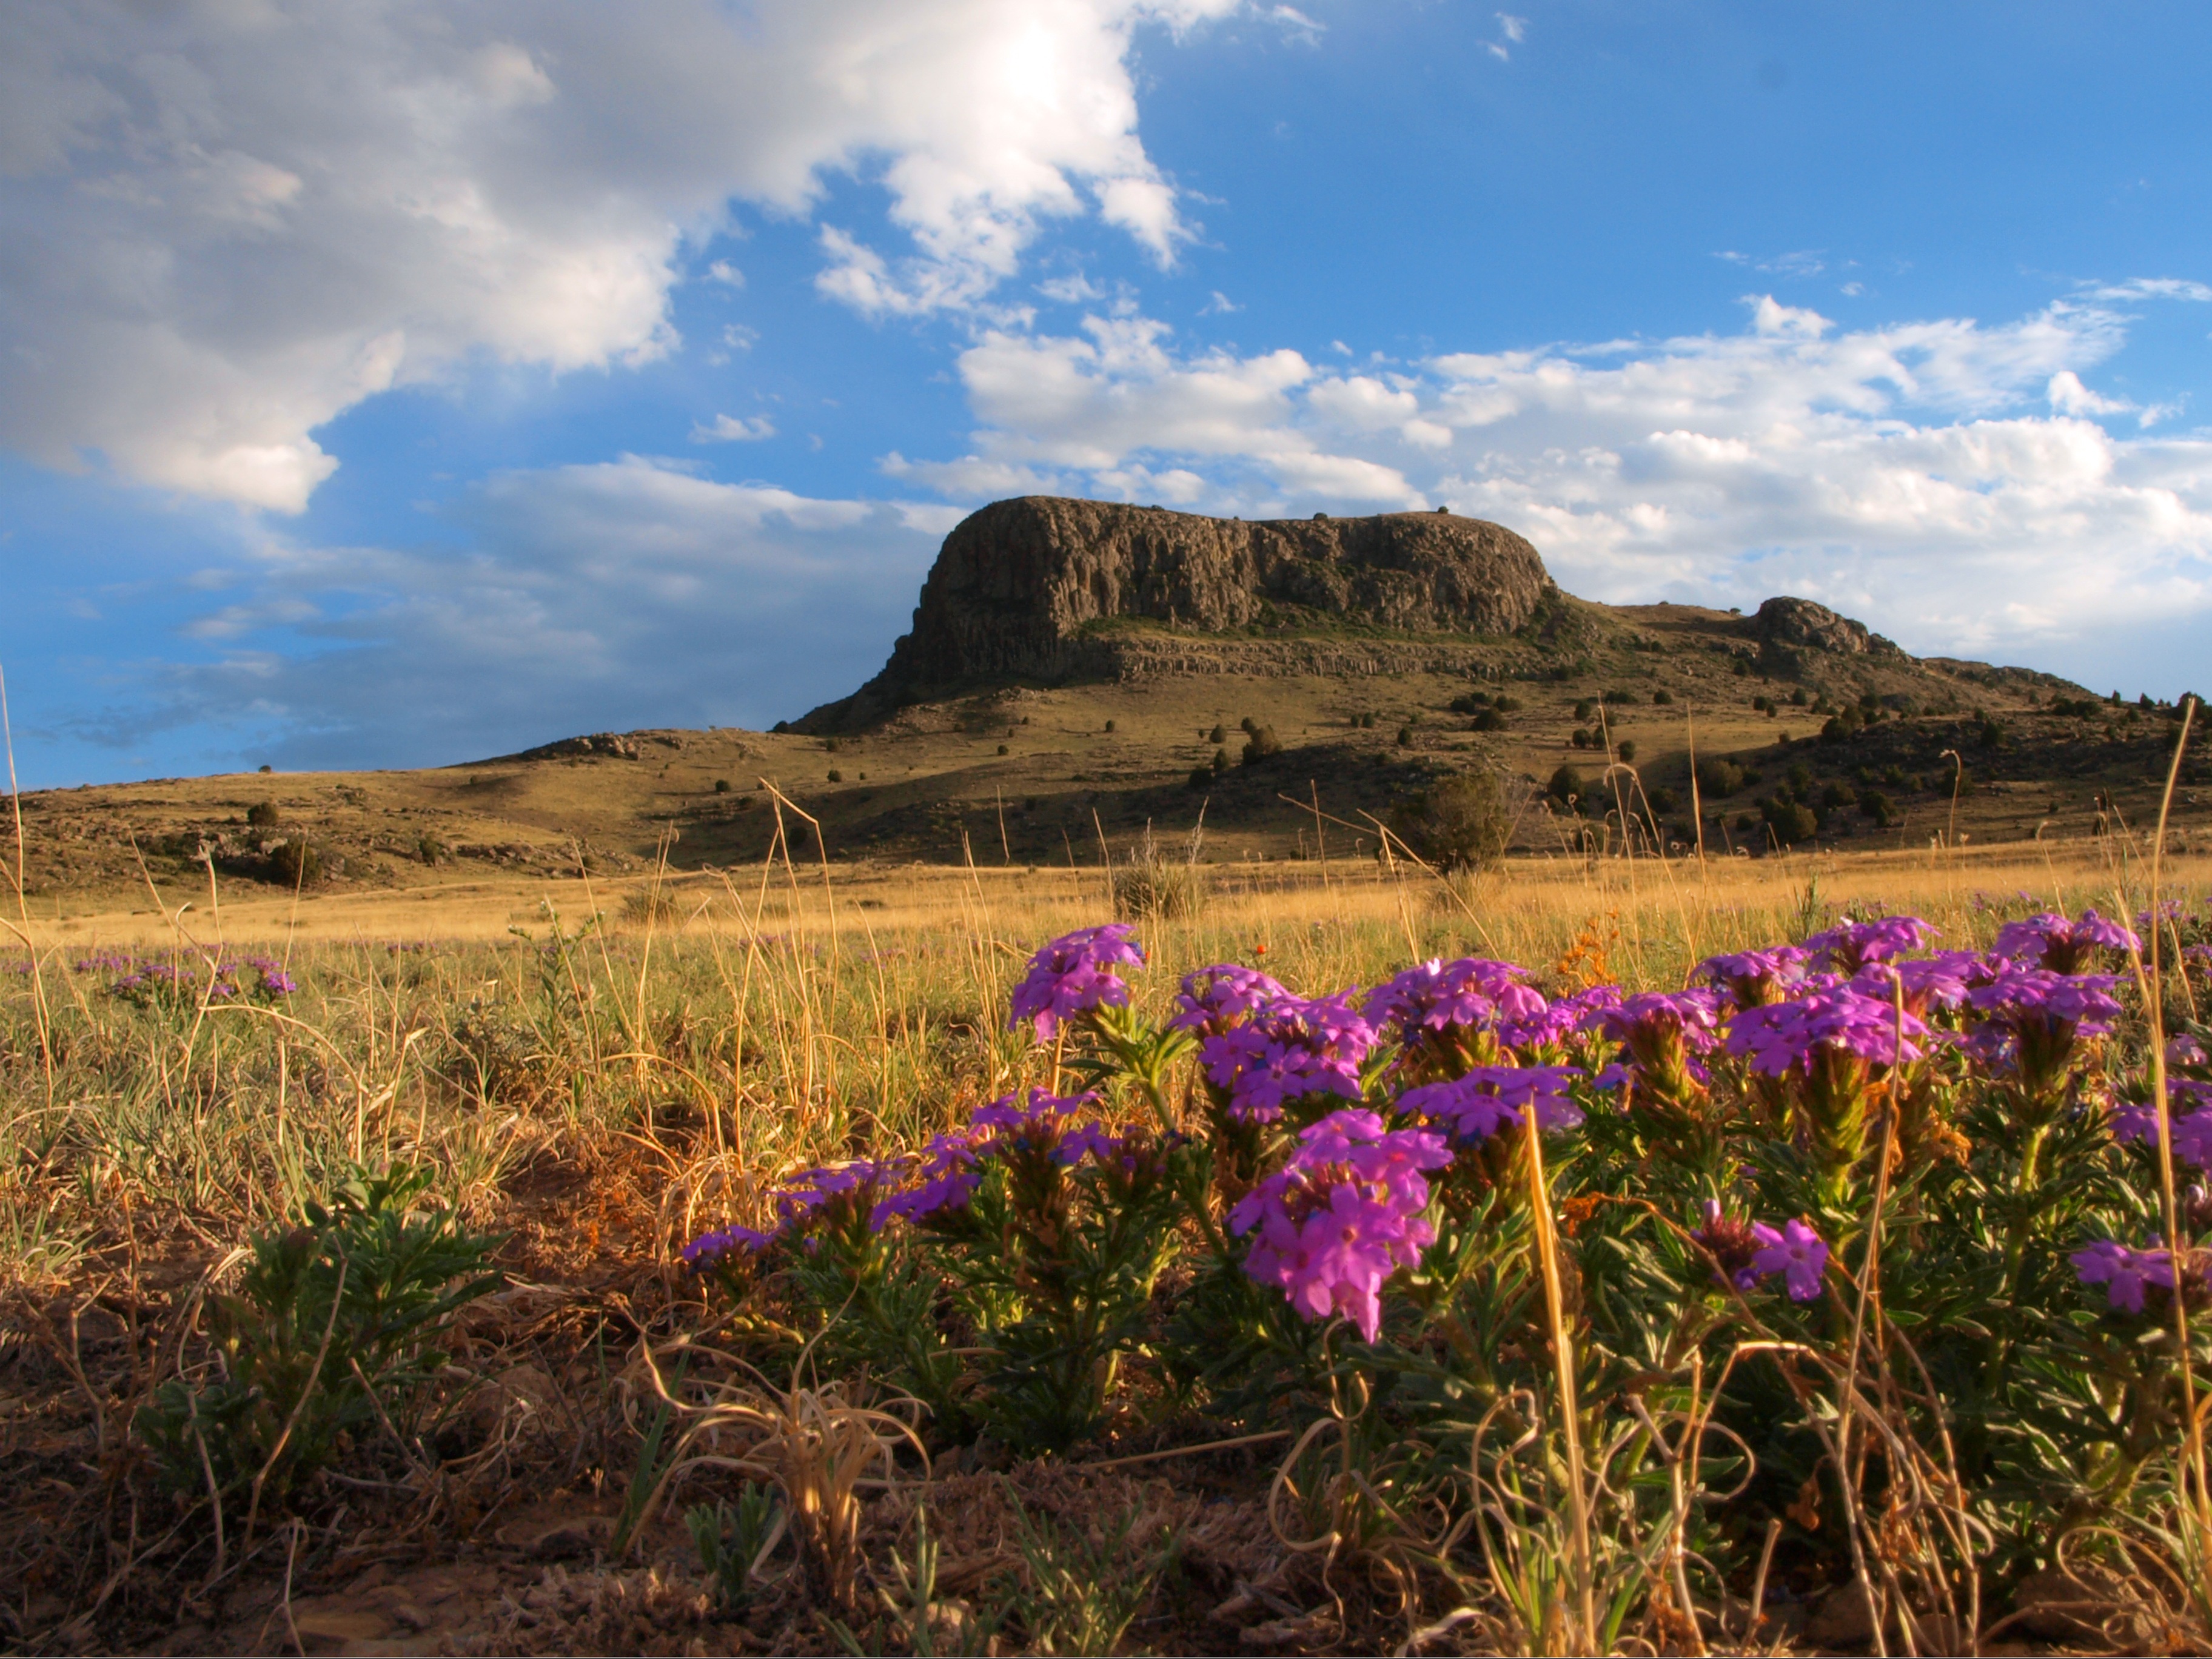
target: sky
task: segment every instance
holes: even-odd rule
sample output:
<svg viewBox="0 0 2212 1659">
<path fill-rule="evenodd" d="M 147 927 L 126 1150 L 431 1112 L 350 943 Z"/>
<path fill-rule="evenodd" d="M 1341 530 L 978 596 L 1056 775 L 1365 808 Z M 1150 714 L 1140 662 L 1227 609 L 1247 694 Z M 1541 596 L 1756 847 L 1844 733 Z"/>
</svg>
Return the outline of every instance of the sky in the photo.
<svg viewBox="0 0 2212 1659">
<path fill-rule="evenodd" d="M 1514 2 L 1510 11 L 1445 0 L 14 0 L 0 11 L 0 648 L 16 771 L 27 788 L 240 769 L 434 766 L 604 729 L 771 724 L 850 691 L 884 660 L 944 534 L 974 507 L 1014 493 L 1073 494 L 1254 518 L 1448 507 L 1520 530 L 1566 590 L 1595 599 L 1744 606 L 1783 592 L 1828 603 L 1913 649 L 2032 665 L 2130 696 L 2212 689 L 2212 128 L 2202 95 L 2212 14 L 2203 4 Z"/>
</svg>

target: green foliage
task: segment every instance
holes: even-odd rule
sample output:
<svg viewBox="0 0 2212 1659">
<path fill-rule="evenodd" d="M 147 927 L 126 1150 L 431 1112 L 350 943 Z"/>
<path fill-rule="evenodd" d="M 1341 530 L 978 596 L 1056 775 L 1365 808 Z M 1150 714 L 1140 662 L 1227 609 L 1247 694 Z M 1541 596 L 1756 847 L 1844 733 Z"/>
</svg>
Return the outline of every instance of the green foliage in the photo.
<svg viewBox="0 0 2212 1659">
<path fill-rule="evenodd" d="M 1176 1539 L 1171 1532 L 1142 1538 L 1135 1534 L 1142 1512 L 1133 1505 L 1096 1536 L 1088 1536 L 1044 1515 L 1030 1516 L 1009 1489 L 1024 1570 L 1009 1601 L 1008 1611 L 1026 1633 L 1028 1650 L 1047 1655 L 1104 1656 L 1121 1651 L 1122 1638 L 1152 1595 L 1154 1583 L 1176 1553 Z"/>
<path fill-rule="evenodd" d="M 282 884 L 296 888 L 317 885 L 329 873 L 324 853 L 302 835 L 283 840 L 267 855 L 270 878 Z"/>
<path fill-rule="evenodd" d="M 178 1492 L 231 1492 L 263 1476 L 279 1495 L 331 1461 L 345 1441 L 385 1428 L 409 1448 L 439 1364 L 438 1341 L 454 1311 L 501 1282 L 488 1259 L 495 1240 L 466 1231 L 453 1209 L 415 1212 L 433 1176 L 429 1170 L 398 1167 L 376 1175 L 357 1170 L 324 1202 L 305 1204 L 297 1224 L 255 1234 L 239 1292 L 210 1297 L 207 1318 L 219 1373 L 198 1382 L 179 1377 L 166 1382 L 134 1420 L 135 1431 L 154 1455 L 164 1482 Z"/>
<path fill-rule="evenodd" d="M 1248 766 L 1258 764 L 1282 752 L 1283 745 L 1271 726 L 1254 723 L 1247 726 L 1249 736 L 1243 750 L 1243 763 Z"/>
<path fill-rule="evenodd" d="M 1745 787 L 1747 780 L 1744 769 L 1735 763 L 1724 759 L 1708 757 L 1698 761 L 1695 775 L 1701 797 L 1706 799 L 1721 800 L 1734 795 Z"/>
<path fill-rule="evenodd" d="M 734 1510 L 725 1500 L 692 1506 L 684 1515 L 684 1522 L 720 1609 L 732 1613 L 749 1604 L 761 1562 L 786 1529 L 786 1518 L 773 1486 L 748 1480 L 742 1485 Z"/>
<path fill-rule="evenodd" d="M 1800 802 L 1784 799 L 1778 796 L 1760 803 L 1761 817 L 1780 845 L 1785 848 L 1812 842 L 1817 833 L 1819 826 L 1814 810 Z"/>
<path fill-rule="evenodd" d="M 1587 786 L 1583 775 L 1577 769 L 1570 764 L 1562 764 L 1553 772 L 1547 784 L 1547 793 L 1555 799 L 1565 805 L 1587 795 Z"/>
<path fill-rule="evenodd" d="M 1391 811 L 1389 827 L 1418 857 L 1443 871 L 1489 868 L 1503 854 L 1512 833 L 1513 819 L 1494 775 L 1486 770 L 1443 779 L 1398 802 Z"/>
<path fill-rule="evenodd" d="M 264 800 L 249 805 L 246 817 L 248 825 L 259 828 L 271 827 L 281 822 L 280 810 L 273 801 Z"/>
</svg>

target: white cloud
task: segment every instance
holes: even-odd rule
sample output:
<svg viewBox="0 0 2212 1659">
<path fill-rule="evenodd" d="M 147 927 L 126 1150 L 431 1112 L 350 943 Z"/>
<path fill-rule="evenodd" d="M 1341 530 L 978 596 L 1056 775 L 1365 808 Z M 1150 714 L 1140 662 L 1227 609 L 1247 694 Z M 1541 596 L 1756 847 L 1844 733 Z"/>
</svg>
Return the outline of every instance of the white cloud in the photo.
<svg viewBox="0 0 2212 1659">
<path fill-rule="evenodd" d="M 716 483 L 665 461 L 628 456 L 613 462 L 494 475 L 453 513 L 471 541 L 464 556 L 375 547 L 308 547 L 264 533 L 238 580 L 252 592 L 190 625 L 190 636 L 224 647 L 219 661 L 171 668 L 127 725 L 128 736 L 175 725 L 281 733 L 271 756 L 283 764 L 424 764 L 514 750 L 573 732 L 657 725 L 768 724 L 847 692 L 879 667 L 941 538 L 960 512 L 939 504 L 815 499 L 772 487 Z"/>
<path fill-rule="evenodd" d="M 690 434 L 690 441 L 696 443 L 729 441 L 756 441 L 775 437 L 777 429 L 769 416 L 733 417 L 726 414 L 718 414 L 711 423 L 695 423 Z"/>
<path fill-rule="evenodd" d="M 1153 21 L 1180 31 L 1235 9 L 1230 0 L 821 0 L 731 9 L 709 0 L 660 0 L 648 8 L 512 0 L 362 0 L 335 9 L 292 0 L 149 9 L 114 0 L 21 0 L 0 10 L 0 168 L 9 180 L 0 441 L 52 467 L 76 468 L 94 454 L 141 482 L 294 513 L 335 466 L 313 430 L 368 395 L 445 376 L 475 358 L 565 370 L 649 360 L 678 343 L 667 312 L 684 247 L 721 229 L 732 200 L 805 216 L 839 171 L 879 184 L 912 253 L 887 256 L 830 227 L 823 291 L 876 313 L 975 303 L 1012 272 L 1043 222 L 1095 211 L 1167 264 L 1187 234 L 1175 192 L 1143 150 L 1127 57 L 1133 29 Z"/>
<path fill-rule="evenodd" d="M 735 289 L 742 289 L 746 284 L 744 271 L 726 260 L 718 259 L 712 262 L 707 273 L 712 281 Z"/>
<path fill-rule="evenodd" d="M 1751 326 L 1740 334 L 1441 356 L 1404 373 L 1318 369 L 1297 353 L 1178 352 L 1165 325 L 1139 316 L 1091 317 L 1075 337 L 987 333 L 960 362 L 980 427 L 971 455 L 946 464 L 899 459 L 895 472 L 968 500 L 1042 488 L 1199 505 L 1219 512 L 1304 514 L 1315 506 L 1410 507 L 1443 499 L 1528 533 L 1569 590 L 1615 601 L 1672 597 L 1731 605 L 1790 590 L 1840 605 L 1921 650 L 2045 650 L 2091 632 L 2212 613 L 2212 439 L 2118 437 L 2100 421 L 2166 414 L 2093 389 L 2085 378 L 2124 343 L 2126 319 L 2106 307 L 2069 301 L 2006 325 L 1947 319 L 1856 331 L 1764 295 L 1747 296 Z"/>
<path fill-rule="evenodd" d="M 1527 18 L 1498 12 L 1497 17 L 1501 31 L 1507 40 L 1518 44 L 1526 38 L 1528 21 Z"/>
</svg>

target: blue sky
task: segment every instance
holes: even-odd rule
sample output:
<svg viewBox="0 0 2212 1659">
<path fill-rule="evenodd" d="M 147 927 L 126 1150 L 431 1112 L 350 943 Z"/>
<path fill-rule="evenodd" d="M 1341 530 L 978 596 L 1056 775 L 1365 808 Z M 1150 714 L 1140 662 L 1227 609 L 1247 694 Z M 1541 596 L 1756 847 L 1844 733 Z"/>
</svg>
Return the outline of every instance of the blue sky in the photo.
<svg viewBox="0 0 2212 1659">
<path fill-rule="evenodd" d="M 808 0 L 806 4 L 197 3 L 155 8 L 20 3 L 0 12 L 0 658 L 27 786 L 234 768 L 441 764 L 593 729 L 772 721 L 847 691 L 881 665 L 945 528 L 985 500 L 1036 489 L 1263 516 L 1449 504 L 1520 528 L 1573 592 L 1747 605 L 1780 591 L 1830 602 L 1914 648 L 2036 664 L 2133 695 L 2212 680 L 2212 161 L 2201 93 L 2212 9 L 2152 5 L 1244 3 L 1233 0 Z"/>
</svg>

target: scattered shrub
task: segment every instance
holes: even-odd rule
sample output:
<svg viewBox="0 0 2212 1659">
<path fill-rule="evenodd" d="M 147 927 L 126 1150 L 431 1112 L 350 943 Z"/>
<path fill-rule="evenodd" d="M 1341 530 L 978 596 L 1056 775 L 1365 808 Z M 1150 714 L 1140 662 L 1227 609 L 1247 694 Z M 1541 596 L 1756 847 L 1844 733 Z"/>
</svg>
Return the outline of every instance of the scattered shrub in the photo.
<svg viewBox="0 0 2212 1659">
<path fill-rule="evenodd" d="M 1224 744 L 1226 739 L 1226 728 L 1218 721 L 1206 735 L 1205 740 L 1218 745 Z"/>
<path fill-rule="evenodd" d="M 246 816 L 247 824 L 257 827 L 270 827 L 281 823 L 281 814 L 278 807 L 273 801 L 263 800 L 249 806 Z"/>
<path fill-rule="evenodd" d="M 1205 791 L 1212 787 L 1215 775 L 1215 769 L 1205 763 L 1200 763 L 1191 769 L 1187 780 L 1187 787 L 1194 792 Z"/>
<path fill-rule="evenodd" d="M 447 854 L 447 848 L 436 836 L 424 831 L 416 838 L 416 853 L 422 864 L 434 866 L 442 861 Z"/>
<path fill-rule="evenodd" d="M 1585 781 L 1578 769 L 1570 764 L 1562 763 L 1553 774 L 1547 784 L 1547 793 L 1554 799 L 1564 803 L 1586 795 Z"/>
<path fill-rule="evenodd" d="M 1115 866 L 1112 881 L 1115 914 L 1124 918 L 1188 920 L 1198 916 L 1204 905 L 1204 872 L 1193 858 L 1173 859 L 1147 834 L 1130 860 Z"/>
<path fill-rule="evenodd" d="M 714 793 L 721 794 L 730 793 L 731 786 L 727 779 L 716 779 L 713 785 Z"/>
<path fill-rule="evenodd" d="M 1109 719 L 1105 721 L 1103 729 L 1108 733 L 1114 733 L 1117 728 L 1117 721 L 1113 719 Z"/>
<path fill-rule="evenodd" d="M 826 773 L 826 781 L 831 783 L 842 783 L 844 775 L 840 769 L 831 768 Z"/>
<path fill-rule="evenodd" d="M 1495 732 L 1504 729 L 1505 722 L 1503 715 L 1495 707 L 1481 709 L 1475 716 L 1472 723 L 1472 729 L 1478 732 Z"/>
<path fill-rule="evenodd" d="M 1648 799 L 1653 811 L 1663 815 L 1675 812 L 1680 803 L 1679 793 L 1672 787 L 1662 787 L 1648 792 Z"/>
<path fill-rule="evenodd" d="M 1211 763 L 1212 771 L 1218 775 L 1227 772 L 1231 768 L 1231 761 L 1225 746 L 1216 750 Z"/>
<path fill-rule="evenodd" d="M 1772 831 L 1776 840 L 1785 848 L 1812 842 L 1818 832 L 1818 822 L 1812 809 L 1802 803 L 1778 797 L 1764 804 L 1761 812 L 1762 819 Z"/>
<path fill-rule="evenodd" d="M 313 886 L 324 880 L 329 870 L 323 853 L 304 836 L 283 840 L 269 854 L 269 867 L 271 878 L 283 884 L 297 888 Z"/>
<path fill-rule="evenodd" d="M 1283 746 L 1270 726 L 1255 724 L 1247 727 L 1249 735 L 1243 750 L 1243 763 L 1246 765 L 1255 765 L 1280 753 Z"/>
<path fill-rule="evenodd" d="M 1521 700 L 1510 695 L 1501 695 L 1492 699 L 1492 706 L 1499 714 L 1508 714 L 1517 712 L 1524 706 Z"/>
<path fill-rule="evenodd" d="M 1858 809 L 1862 815 L 1874 821 L 1877 827 L 1887 829 L 1898 822 L 1899 815 L 1894 803 L 1888 795 L 1878 790 L 1869 788 L 1862 791 L 1858 797 Z"/>
<path fill-rule="evenodd" d="M 1418 857 L 1443 872 L 1486 869 L 1501 857 L 1511 835 L 1512 817 L 1494 775 L 1483 771 L 1445 778 L 1401 800 L 1393 807 L 1389 821 L 1392 830 Z"/>
<path fill-rule="evenodd" d="M 163 1482 L 180 1495 L 237 1491 L 266 1470 L 278 1496 L 337 1455 L 349 1441 L 366 1443 L 385 1428 L 405 1442 L 418 1423 L 443 1360 L 435 1346 L 454 1312 L 501 1282 L 488 1259 L 495 1240 L 467 1232 L 452 1208 L 416 1213 L 433 1172 L 401 1167 L 374 1175 L 357 1170 L 325 1203 L 307 1202 L 297 1223 L 254 1234 L 240 1292 L 208 1297 L 209 1330 L 224 1364 L 218 1376 L 198 1386 L 182 1376 L 167 1381 L 134 1419 L 134 1431 L 152 1453 Z"/>
<path fill-rule="evenodd" d="M 273 767 L 268 763 L 262 763 L 257 768 L 258 774 L 266 775 L 273 773 Z"/>
<path fill-rule="evenodd" d="M 1661 688 L 1653 692 L 1651 701 L 1656 706 L 1665 706 L 1671 705 L 1674 700 L 1669 690 Z"/>
<path fill-rule="evenodd" d="M 1638 750 L 1634 740 L 1624 740 L 1617 745 L 1616 752 L 1620 762 L 1628 764 L 1632 764 L 1635 760 Z"/>
<path fill-rule="evenodd" d="M 1401 725 L 1395 735 L 1395 744 L 1400 747 L 1410 747 L 1413 742 L 1413 728 L 1408 725 Z"/>
<path fill-rule="evenodd" d="M 1010 755 L 1010 744 L 1000 743 L 997 747 L 996 753 L 1002 757 Z"/>
<path fill-rule="evenodd" d="M 1723 799 L 1738 793 L 1747 782 L 1744 769 L 1735 763 L 1717 757 L 1709 757 L 1697 762 L 1696 776 L 1701 797 L 1712 799 Z"/>
</svg>

